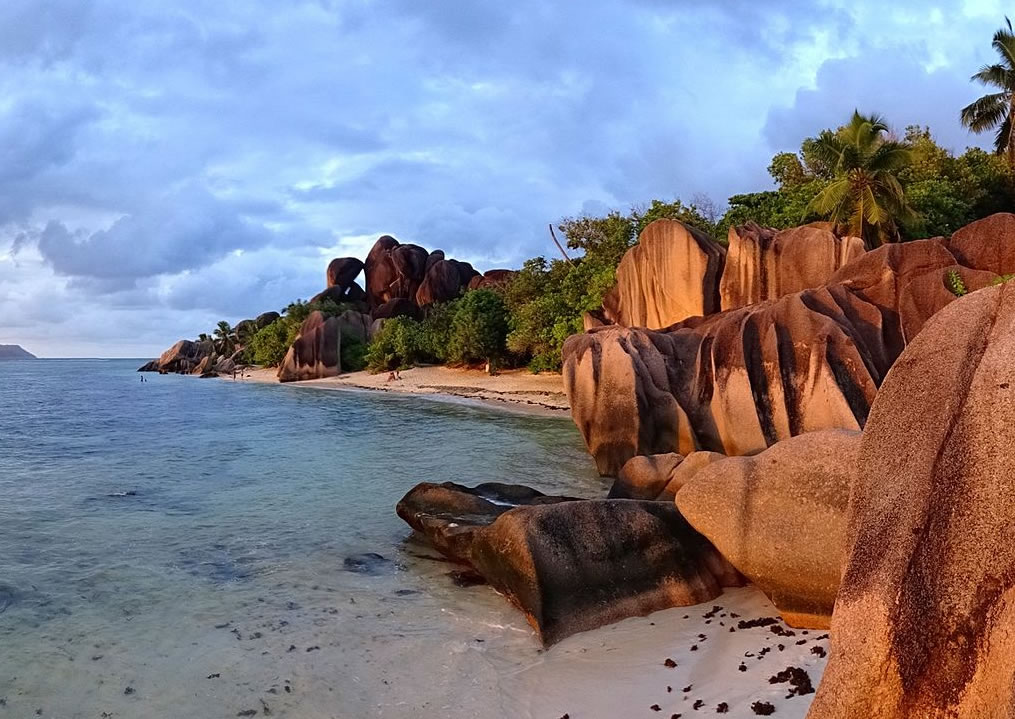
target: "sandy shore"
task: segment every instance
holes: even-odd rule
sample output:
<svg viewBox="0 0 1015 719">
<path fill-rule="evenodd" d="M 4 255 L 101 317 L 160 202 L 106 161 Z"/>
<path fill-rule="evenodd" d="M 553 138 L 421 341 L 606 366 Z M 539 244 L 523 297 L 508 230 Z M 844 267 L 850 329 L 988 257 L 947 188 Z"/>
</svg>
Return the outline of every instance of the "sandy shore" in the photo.
<svg viewBox="0 0 1015 719">
<path fill-rule="evenodd" d="M 365 371 L 344 374 L 336 377 L 293 383 L 289 386 L 312 387 L 326 389 L 356 389 L 462 399 L 534 413 L 566 416 L 569 407 L 561 375 L 546 373 L 535 375 L 525 370 L 510 370 L 491 376 L 480 370 L 459 369 L 436 366 L 425 366 L 402 371 L 398 380 L 390 381 L 388 373 L 371 374 Z M 247 371 L 243 378 L 235 381 L 278 383 L 274 369 L 256 369 Z"/>
</svg>

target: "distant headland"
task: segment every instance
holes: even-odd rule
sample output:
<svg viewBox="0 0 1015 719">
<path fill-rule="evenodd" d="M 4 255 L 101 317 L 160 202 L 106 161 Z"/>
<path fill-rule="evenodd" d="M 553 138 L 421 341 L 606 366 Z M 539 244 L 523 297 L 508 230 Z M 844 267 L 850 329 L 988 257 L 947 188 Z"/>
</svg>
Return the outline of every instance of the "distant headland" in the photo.
<svg viewBox="0 0 1015 719">
<path fill-rule="evenodd" d="M 10 345 L 0 344 L 0 360 L 27 359 L 37 359 L 37 357 L 31 353 L 25 350 L 20 345 Z"/>
</svg>

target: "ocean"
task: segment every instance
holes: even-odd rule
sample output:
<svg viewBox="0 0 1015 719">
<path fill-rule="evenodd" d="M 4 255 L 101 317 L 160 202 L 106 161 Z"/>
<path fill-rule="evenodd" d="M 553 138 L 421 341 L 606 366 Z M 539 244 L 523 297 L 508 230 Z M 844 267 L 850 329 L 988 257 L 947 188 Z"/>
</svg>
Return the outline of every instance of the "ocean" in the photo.
<svg viewBox="0 0 1015 719">
<path fill-rule="evenodd" d="M 142 360 L 42 360 L 0 362 L 0 718 L 297 717 L 463 717 L 500 715 L 486 703 L 502 679 L 539 658 L 540 646 L 520 613 L 488 587 L 457 587 L 434 551 L 415 540 L 394 511 L 395 503 L 418 481 L 518 482 L 552 493 L 602 497 L 604 488 L 571 420 L 517 414 L 463 403 L 356 391 L 336 391 L 148 374 L 143 384 L 135 371 Z"/>
</svg>

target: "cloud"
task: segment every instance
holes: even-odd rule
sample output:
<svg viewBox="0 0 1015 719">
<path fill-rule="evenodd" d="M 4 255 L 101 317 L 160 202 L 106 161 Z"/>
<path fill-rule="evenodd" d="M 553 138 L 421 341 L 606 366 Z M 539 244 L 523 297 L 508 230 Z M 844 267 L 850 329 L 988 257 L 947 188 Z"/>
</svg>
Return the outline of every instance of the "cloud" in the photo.
<svg viewBox="0 0 1015 719">
<path fill-rule="evenodd" d="M 50 221 L 39 235 L 38 248 L 43 257 L 58 274 L 133 284 L 136 279 L 200 268 L 230 252 L 261 247 L 270 241 L 270 231 L 242 218 L 228 205 L 201 188 L 188 187 L 159 199 L 137 213 L 121 217 L 108 228 L 88 234 L 82 231 L 72 232 L 59 221 Z"/>
<path fill-rule="evenodd" d="M 50 353 L 146 348 L 149 355 L 224 318 L 233 322 L 319 291 L 329 256 L 364 253 L 383 232 L 472 261 L 480 268 L 517 265 L 527 256 L 553 253 L 545 225 L 588 208 L 617 208 L 704 192 L 717 199 L 767 186 L 770 155 L 846 118 L 854 105 L 882 111 L 894 124 L 927 123 L 953 147 L 966 144 L 956 113 L 977 92 L 965 78 L 990 57 L 989 36 L 1001 20 L 999 7 L 948 0 L 931 9 L 912 0 L 887 5 L 869 0 L 734 0 L 724 1 L 604 0 L 578 8 L 564 3 L 334 0 L 250 1 L 242 5 L 184 0 L 7 0 L 0 4 L 0 342 L 28 332 Z"/>
</svg>

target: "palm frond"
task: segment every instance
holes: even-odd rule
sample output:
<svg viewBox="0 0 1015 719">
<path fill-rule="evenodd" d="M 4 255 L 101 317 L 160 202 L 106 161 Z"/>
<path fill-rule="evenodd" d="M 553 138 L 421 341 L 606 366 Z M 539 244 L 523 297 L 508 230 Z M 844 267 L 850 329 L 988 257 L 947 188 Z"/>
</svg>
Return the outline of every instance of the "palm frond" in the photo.
<svg viewBox="0 0 1015 719">
<path fill-rule="evenodd" d="M 905 143 L 890 141 L 879 145 L 871 155 L 867 163 L 867 167 L 870 172 L 889 172 L 900 169 L 908 165 L 912 160 L 912 151 Z"/>
<path fill-rule="evenodd" d="M 1008 68 L 1015 68 L 1015 33 L 1010 29 L 1002 29 L 996 32 L 993 38 L 992 45 L 1002 58 L 1002 61 L 1006 64 Z"/>
<path fill-rule="evenodd" d="M 1015 87 L 1015 72 L 1011 69 L 998 64 L 983 66 L 978 72 L 971 76 L 970 80 L 978 82 L 986 86 L 993 86 L 1011 92 Z"/>
<path fill-rule="evenodd" d="M 830 219 L 834 222 L 840 222 L 843 218 L 843 207 L 848 199 L 851 188 L 848 178 L 843 177 L 832 182 L 816 195 L 809 204 L 809 208 L 815 212 Z"/>
<path fill-rule="evenodd" d="M 986 95 L 978 99 L 963 109 L 960 116 L 962 123 L 972 131 L 979 133 L 996 127 L 1003 122 L 1009 111 L 1009 97 L 1007 93 L 1002 92 Z"/>
<path fill-rule="evenodd" d="M 1009 112 L 995 134 L 995 150 L 998 155 L 1002 155 L 1011 147 L 1012 118 Z"/>
</svg>

